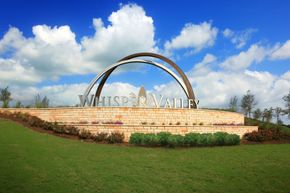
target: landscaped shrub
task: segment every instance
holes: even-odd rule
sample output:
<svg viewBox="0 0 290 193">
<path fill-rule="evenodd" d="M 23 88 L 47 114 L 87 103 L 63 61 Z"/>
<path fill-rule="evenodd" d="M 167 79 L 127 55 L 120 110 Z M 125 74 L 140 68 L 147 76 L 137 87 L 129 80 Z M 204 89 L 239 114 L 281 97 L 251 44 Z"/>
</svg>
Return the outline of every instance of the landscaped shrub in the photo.
<svg viewBox="0 0 290 193">
<path fill-rule="evenodd" d="M 221 145 L 225 145 L 225 138 L 228 134 L 229 133 L 221 132 L 217 132 L 213 134 L 215 136 L 216 140 L 216 145 L 223 146 Z"/>
<path fill-rule="evenodd" d="M 124 134 L 122 133 L 116 132 L 112 132 L 106 139 L 107 142 L 110 143 L 122 143 L 124 140 Z"/>
<path fill-rule="evenodd" d="M 185 135 L 184 138 L 184 144 L 188 145 L 186 146 L 192 146 L 190 147 L 195 146 L 197 145 L 197 141 L 200 134 L 196 133 L 189 133 Z"/>
<path fill-rule="evenodd" d="M 131 134 L 129 141 L 130 145 L 131 144 L 141 145 L 143 141 L 144 133 L 135 133 Z"/>
<path fill-rule="evenodd" d="M 32 126 L 33 127 L 42 127 L 44 125 L 44 121 L 35 116 L 29 116 L 28 118 L 27 116 L 27 121 L 28 125 Z"/>
<path fill-rule="evenodd" d="M 283 134 L 290 135 L 290 128 L 286 127 L 288 126 L 276 124 L 268 122 L 265 122 L 250 118 L 245 118 L 245 125 L 252 126 L 258 126 L 259 130 L 272 129 L 277 129 Z"/>
<path fill-rule="evenodd" d="M 201 133 L 189 133 L 184 136 L 180 135 L 175 135 L 165 132 L 161 132 L 163 133 L 153 134 L 135 133 L 131 134 L 131 136 L 129 142 L 132 144 L 138 145 L 153 146 L 160 146 L 174 147 L 189 146 L 191 147 L 196 146 L 211 146 L 220 145 L 218 146 L 225 145 L 237 145 L 240 143 L 240 139 L 238 135 L 234 134 L 230 134 L 222 132 L 218 132 L 213 134 L 209 133 L 199 134 Z"/>
<path fill-rule="evenodd" d="M 225 141 L 225 145 L 236 145 L 240 144 L 240 137 L 238 135 L 234 134 L 229 134 L 225 136 L 225 140 L 223 141 Z"/>
<path fill-rule="evenodd" d="M 94 136 L 94 140 L 97 142 L 103 142 L 107 140 L 108 134 L 109 133 L 101 132 L 99 133 L 98 133 Z"/>
<path fill-rule="evenodd" d="M 184 137 L 181 135 L 170 135 L 168 138 L 168 143 L 169 147 L 179 147 L 184 145 Z"/>
<path fill-rule="evenodd" d="M 160 142 L 160 140 L 158 136 L 154 134 L 150 133 L 146 134 L 144 134 L 142 138 L 142 142 L 141 143 L 145 145 L 152 146 L 158 146 Z"/>
<path fill-rule="evenodd" d="M 124 134 L 122 133 L 114 132 L 110 134 L 101 132 L 96 135 L 94 135 L 88 130 L 81 130 L 81 131 L 77 128 L 73 126 L 60 125 L 56 122 L 52 123 L 45 121 L 35 116 L 33 116 L 27 113 L 23 113 L 19 112 L 12 113 L 8 111 L 4 111 L 6 112 L 0 112 L 0 117 L 20 121 L 27 124 L 32 127 L 39 127 L 44 129 L 53 131 L 56 133 L 74 135 L 79 136 L 80 139 L 92 139 L 96 141 L 97 142 L 118 143 L 122 143 L 124 140 Z M 118 121 L 114 122 L 108 122 L 108 124 L 123 124 L 122 122 Z M 85 121 L 80 122 L 83 124 L 87 124 L 89 122 Z"/>
<path fill-rule="evenodd" d="M 217 140 L 214 134 L 210 133 L 206 133 L 208 134 L 204 134 L 205 139 L 206 138 L 205 142 L 206 140 L 205 145 L 208 146 L 215 146 L 217 144 Z"/>
<path fill-rule="evenodd" d="M 48 130 L 53 130 L 53 124 L 49 122 L 45 122 L 43 126 L 42 125 L 43 129 Z"/>
<path fill-rule="evenodd" d="M 57 133 L 62 134 L 60 133 L 65 133 L 65 129 L 64 126 L 56 124 L 58 123 L 56 121 L 53 125 L 53 129 L 52 130 Z"/>
<path fill-rule="evenodd" d="M 92 139 L 93 137 L 92 133 L 88 130 L 83 129 L 83 131 L 82 129 L 79 133 L 79 138 L 84 139 Z"/>
<path fill-rule="evenodd" d="M 159 139 L 159 143 L 161 146 L 165 146 L 168 145 L 168 139 L 171 134 L 172 133 L 166 132 L 161 132 L 157 133 L 157 135 Z"/>
<path fill-rule="evenodd" d="M 254 131 L 249 133 L 246 133 L 244 136 L 245 139 L 249 141 L 259 142 L 275 140 L 279 140 L 281 138 L 282 134 L 280 130 L 281 129 L 259 129 L 258 131 Z"/>
<path fill-rule="evenodd" d="M 67 134 L 74 135 L 78 135 L 79 133 L 79 129 L 73 126 L 65 126 L 65 131 Z"/>
</svg>

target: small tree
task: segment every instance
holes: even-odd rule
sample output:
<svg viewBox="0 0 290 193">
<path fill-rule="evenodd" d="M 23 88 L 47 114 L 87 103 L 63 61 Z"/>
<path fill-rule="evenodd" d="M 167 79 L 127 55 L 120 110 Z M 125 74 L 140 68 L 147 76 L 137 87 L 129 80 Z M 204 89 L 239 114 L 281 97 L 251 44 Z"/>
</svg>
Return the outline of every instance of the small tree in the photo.
<svg viewBox="0 0 290 193">
<path fill-rule="evenodd" d="M 11 97 L 11 93 L 9 91 L 9 87 L 7 86 L 6 88 L 2 89 L 0 89 L 0 101 L 4 102 L 3 103 L 2 106 L 3 108 L 7 108 L 9 107 L 9 103 L 12 99 Z"/>
<path fill-rule="evenodd" d="M 266 109 L 268 108 L 264 109 L 262 117 L 263 117 L 263 121 L 270 122 L 273 117 L 273 108 L 271 107 L 270 109 Z"/>
<path fill-rule="evenodd" d="M 252 94 L 251 94 L 250 90 L 248 90 L 246 95 L 244 95 L 241 101 L 241 107 L 243 110 L 246 116 L 251 117 L 251 112 L 254 107 L 257 103 L 255 100 L 255 96 Z"/>
<path fill-rule="evenodd" d="M 17 101 L 15 104 L 15 108 L 19 108 L 23 107 L 23 106 L 20 101 Z"/>
<path fill-rule="evenodd" d="M 40 94 L 38 94 L 35 96 L 34 105 L 36 108 L 47 108 L 49 105 L 49 99 L 45 96 L 42 100 Z"/>
<path fill-rule="evenodd" d="M 290 118 L 290 88 L 289 91 L 288 95 L 286 95 L 283 97 L 283 101 L 284 99 L 286 109 L 284 111 L 283 109 L 284 115 L 285 113 L 288 117 L 289 120 Z"/>
<path fill-rule="evenodd" d="M 274 114 L 275 112 L 274 116 L 276 117 L 276 122 L 277 124 L 281 124 L 282 122 L 280 118 L 281 117 L 281 113 L 283 112 L 282 108 L 278 107 L 277 106 L 274 110 Z"/>
<path fill-rule="evenodd" d="M 253 115 L 254 119 L 260 120 L 262 116 L 262 112 L 259 108 L 257 109 L 253 112 Z"/>
<path fill-rule="evenodd" d="M 237 112 L 238 108 L 238 98 L 239 97 L 235 96 L 230 98 L 229 109 L 234 112 Z"/>
</svg>

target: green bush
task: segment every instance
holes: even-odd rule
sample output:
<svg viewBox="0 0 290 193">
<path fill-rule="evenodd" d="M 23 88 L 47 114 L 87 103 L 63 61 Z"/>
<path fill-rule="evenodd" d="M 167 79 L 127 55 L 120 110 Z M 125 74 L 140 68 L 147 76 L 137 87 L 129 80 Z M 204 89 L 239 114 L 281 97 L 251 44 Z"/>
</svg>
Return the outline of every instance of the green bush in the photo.
<svg viewBox="0 0 290 193">
<path fill-rule="evenodd" d="M 207 146 L 215 146 L 217 144 L 217 140 L 215 136 L 216 135 L 211 134 L 213 133 L 207 133 L 209 134 L 204 134 L 205 139 L 206 138 L 205 142 L 206 141 L 204 145 Z"/>
<path fill-rule="evenodd" d="M 142 144 L 150 146 L 158 146 L 160 143 L 160 139 L 157 135 L 149 133 L 150 134 L 144 134 L 142 138 Z"/>
<path fill-rule="evenodd" d="M 130 138 L 129 143 L 137 145 L 154 146 L 175 147 L 188 146 L 186 147 L 201 146 L 211 146 L 220 145 L 218 146 L 227 145 L 237 145 L 240 143 L 240 139 L 238 135 L 225 133 L 223 132 L 218 132 L 213 134 L 209 133 L 202 133 L 204 134 L 196 133 L 189 133 L 184 136 L 180 135 L 175 135 L 168 133 L 163 132 L 161 133 L 155 134 L 133 133 Z"/>
<path fill-rule="evenodd" d="M 192 147 L 197 145 L 197 141 L 200 134 L 196 133 L 189 133 L 185 135 L 184 138 L 184 142 L 187 146 L 191 146 Z"/>
<path fill-rule="evenodd" d="M 181 135 L 170 135 L 168 138 L 168 143 L 169 147 L 179 147 L 184 145 L 184 137 Z"/>
<path fill-rule="evenodd" d="M 172 133 L 166 132 L 161 132 L 157 133 L 157 135 L 159 139 L 159 143 L 161 146 L 165 146 L 168 145 L 168 139 L 171 134 Z"/>
<path fill-rule="evenodd" d="M 240 144 L 240 137 L 238 135 L 234 134 L 229 134 L 225 136 L 225 140 L 223 141 L 225 141 L 225 145 L 236 145 Z"/>
<path fill-rule="evenodd" d="M 132 134 L 131 135 L 129 141 L 130 145 L 131 144 L 141 145 L 143 141 L 143 139 L 144 133 L 134 133 Z"/>
<path fill-rule="evenodd" d="M 216 145 L 223 146 L 221 145 L 225 145 L 225 138 L 228 134 L 229 133 L 221 132 L 218 132 L 214 133 L 214 135 L 216 139 Z"/>
</svg>

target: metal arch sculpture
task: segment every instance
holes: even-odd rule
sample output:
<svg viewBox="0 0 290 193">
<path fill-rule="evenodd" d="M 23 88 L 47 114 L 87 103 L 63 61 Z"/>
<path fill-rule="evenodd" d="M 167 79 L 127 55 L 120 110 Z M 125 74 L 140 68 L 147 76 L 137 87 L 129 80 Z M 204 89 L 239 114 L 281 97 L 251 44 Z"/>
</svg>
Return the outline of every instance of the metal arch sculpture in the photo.
<svg viewBox="0 0 290 193">
<path fill-rule="evenodd" d="M 176 64 L 171 60 L 161 55 L 154 53 L 144 52 L 140 52 L 142 53 L 137 53 L 130 55 L 127 56 L 118 61 L 118 62 L 135 58 L 140 57 L 151 57 L 159 59 L 165 62 L 175 69 L 181 77 L 187 89 L 188 93 L 188 99 L 193 99 L 191 100 L 195 101 L 195 97 L 192 87 L 187 77 L 184 73 L 178 66 L 177 64 Z M 107 72 L 106 73 L 97 88 L 95 96 L 98 98 L 100 97 L 102 89 L 106 81 L 110 75 L 117 67 L 113 68 Z M 197 104 L 194 102 L 192 109 L 193 108 L 197 108 Z"/>
<path fill-rule="evenodd" d="M 95 98 L 99 98 L 103 87 L 106 81 L 110 75 L 118 66 L 130 63 L 144 63 L 153 65 L 162 69 L 168 73 L 177 81 L 184 91 L 188 98 L 193 100 L 193 106 L 190 108 L 197 108 L 197 104 L 195 102 L 195 97 L 190 83 L 183 71 L 173 62 L 169 59 L 161 55 L 152 53 L 136 53 L 138 54 L 133 54 L 123 58 L 116 63 L 110 66 L 98 76 L 95 77 L 86 90 L 83 96 L 85 96 L 85 100 L 83 102 L 83 106 L 85 105 L 87 97 L 93 87 L 101 77 L 102 79 L 96 91 Z M 162 60 L 167 63 L 175 69 L 179 74 L 181 76 L 182 80 L 172 71 L 163 65 L 153 61 L 136 59 L 132 59 L 138 57 L 143 57 L 146 56 L 157 58 Z"/>
<path fill-rule="evenodd" d="M 118 62 L 110 66 L 99 75 L 95 77 L 86 90 L 84 94 L 86 100 L 86 99 L 94 85 L 96 84 L 99 79 L 103 77 L 106 73 L 112 69 L 117 67 L 123 65 L 130 63 L 144 63 L 156 66 L 156 67 L 160 68 L 168 73 L 177 81 L 184 91 L 187 97 L 189 96 L 188 93 L 188 91 L 184 83 L 180 78 L 178 75 L 177 75 L 171 70 L 165 66 L 156 62 L 151 61 L 147 60 L 136 59 L 132 59 L 130 60 L 126 60 Z M 85 102 L 84 100 L 83 105 L 84 107 L 84 105 L 86 101 Z"/>
</svg>

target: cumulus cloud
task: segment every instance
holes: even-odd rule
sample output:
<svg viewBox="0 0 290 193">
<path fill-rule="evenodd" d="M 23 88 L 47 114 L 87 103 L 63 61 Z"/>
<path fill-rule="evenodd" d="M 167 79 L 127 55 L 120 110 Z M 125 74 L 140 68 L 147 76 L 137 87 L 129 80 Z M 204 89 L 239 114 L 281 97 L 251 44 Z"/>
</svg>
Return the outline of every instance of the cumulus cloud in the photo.
<svg viewBox="0 0 290 193">
<path fill-rule="evenodd" d="M 283 107 L 282 101 L 282 97 L 287 94 L 290 87 L 290 79 L 289 77 L 290 71 L 280 76 L 275 76 L 266 71 L 253 71 L 249 70 L 237 71 L 229 71 L 213 70 L 212 66 L 214 66 L 217 61 L 213 55 L 207 54 L 202 61 L 196 64 L 193 69 L 188 72 L 187 75 L 192 85 L 197 98 L 200 100 L 200 107 L 215 107 L 222 108 L 227 107 L 230 97 L 235 95 L 241 98 L 245 94 L 247 90 L 251 90 L 255 95 L 258 102 L 258 107 L 264 108 L 274 107 L 278 106 Z M 168 96 L 175 97 L 185 97 L 179 85 L 173 81 L 166 84 L 156 85 L 153 92 L 162 93 Z"/>
<path fill-rule="evenodd" d="M 268 50 L 262 46 L 260 46 L 256 44 L 252 45 L 251 46 L 247 51 L 243 51 L 236 55 L 231 56 L 226 59 L 225 61 L 220 64 L 221 67 L 227 70 L 242 70 L 248 68 L 251 64 L 255 63 L 259 63 L 267 56 L 268 52 Z"/>
<path fill-rule="evenodd" d="M 134 4 L 128 4 L 121 7 L 118 11 L 114 12 L 109 16 L 108 20 L 110 24 L 105 27 L 101 18 L 93 19 L 93 23 L 95 30 L 95 34 L 91 37 L 83 37 L 80 43 L 76 41 L 76 35 L 71 30 L 69 26 L 65 26 L 53 27 L 45 25 L 37 25 L 32 28 L 33 37 L 24 37 L 21 31 L 12 26 L 0 41 L 0 71 L 6 75 L 0 76 L 0 82 L 8 84 L 29 84 L 38 83 L 47 79 L 56 80 L 61 76 L 75 74 L 100 73 L 106 66 L 129 54 L 142 51 L 157 51 L 155 44 L 153 19 L 146 14 L 142 7 Z"/>
<path fill-rule="evenodd" d="M 248 40 L 249 41 L 251 38 L 253 33 L 257 32 L 257 29 L 250 28 L 242 31 L 233 31 L 228 28 L 227 28 L 222 32 L 224 37 L 230 39 L 230 40 L 236 47 L 237 48 L 241 48 L 245 46 Z"/>
<path fill-rule="evenodd" d="M 277 48 L 271 55 L 271 59 L 275 60 L 278 59 L 285 59 L 290 58 L 290 40 L 286 41 L 282 46 L 277 46 Z"/>
<path fill-rule="evenodd" d="M 119 10 L 111 14 L 108 19 L 111 25 L 104 26 L 102 19 L 98 18 L 94 19 L 93 21 L 96 32 L 93 37 L 83 37 L 82 43 L 84 50 L 84 56 L 90 60 L 95 61 L 100 65 L 104 65 L 109 64 L 116 61 L 122 57 L 132 53 L 148 51 L 156 51 L 154 36 L 154 29 L 153 20 L 151 17 L 147 16 L 143 8 L 134 4 L 129 4 L 124 6 Z"/>
<path fill-rule="evenodd" d="M 42 97 L 47 96 L 50 101 L 50 106 L 74 106 L 80 103 L 78 95 L 82 95 L 89 84 L 85 83 L 79 83 L 77 84 L 65 84 L 48 86 L 44 86 L 39 88 L 34 86 L 26 87 L 26 89 L 22 89 L 22 87 L 17 86 L 13 86 L 9 88 L 11 90 L 13 101 L 20 101 L 26 105 L 33 105 L 33 101 L 35 96 L 39 93 Z M 115 82 L 113 83 L 109 83 L 105 85 L 102 92 L 102 96 L 128 96 L 132 92 L 137 94 L 140 88 L 131 84 L 120 82 Z M 93 94 L 94 92 L 90 93 Z"/>
<path fill-rule="evenodd" d="M 169 41 L 165 41 L 165 49 L 166 51 L 170 51 L 180 49 L 184 49 L 188 48 L 193 50 L 194 52 L 198 52 L 204 48 L 213 46 L 218 32 L 218 28 L 211 26 L 213 25 L 209 22 L 204 22 L 199 24 L 195 24 L 189 23 L 184 26 L 179 35 L 173 38 Z"/>
</svg>

